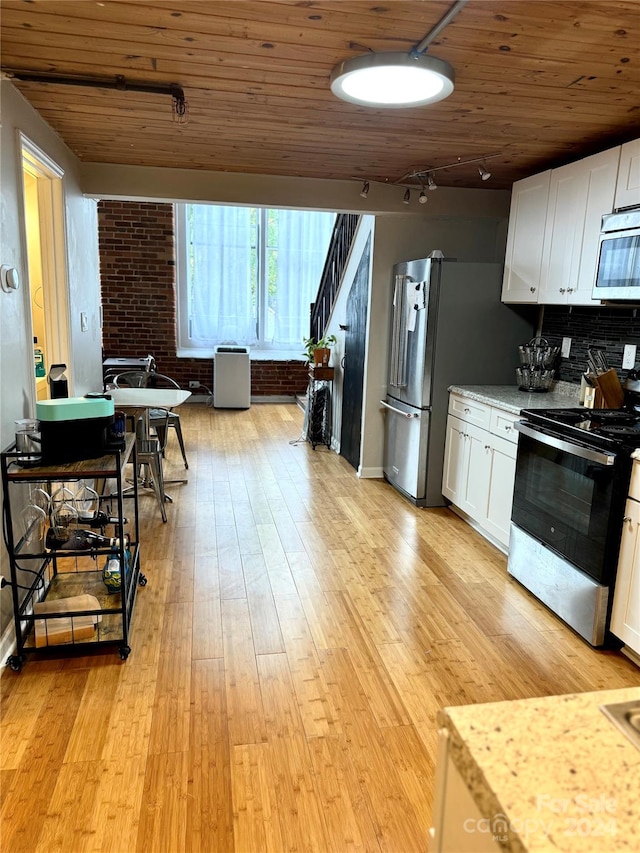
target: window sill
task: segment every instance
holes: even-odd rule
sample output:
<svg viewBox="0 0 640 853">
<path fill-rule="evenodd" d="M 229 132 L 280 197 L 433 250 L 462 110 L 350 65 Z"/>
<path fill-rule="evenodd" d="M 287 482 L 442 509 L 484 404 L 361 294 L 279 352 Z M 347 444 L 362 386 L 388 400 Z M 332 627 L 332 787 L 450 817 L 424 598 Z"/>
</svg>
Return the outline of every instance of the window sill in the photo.
<svg viewBox="0 0 640 853">
<path fill-rule="evenodd" d="M 307 362 L 307 357 L 300 352 L 292 351 L 274 350 L 261 350 L 250 348 L 250 361 L 294 361 Z M 177 350 L 177 358 L 184 358 L 204 360 L 212 361 L 215 350 L 192 349 L 181 348 Z"/>
</svg>

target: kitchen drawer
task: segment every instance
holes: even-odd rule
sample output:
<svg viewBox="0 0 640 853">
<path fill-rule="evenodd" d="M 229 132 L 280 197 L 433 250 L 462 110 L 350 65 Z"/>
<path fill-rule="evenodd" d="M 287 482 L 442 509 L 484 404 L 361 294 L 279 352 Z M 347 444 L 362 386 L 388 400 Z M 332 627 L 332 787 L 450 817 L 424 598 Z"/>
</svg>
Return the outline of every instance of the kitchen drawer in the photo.
<svg viewBox="0 0 640 853">
<path fill-rule="evenodd" d="M 517 443 L 518 439 L 518 434 L 514 426 L 517 421 L 520 420 L 520 416 L 500 409 L 491 408 L 491 418 L 490 429 L 491 433 L 513 443 Z"/>
<path fill-rule="evenodd" d="M 490 426 L 491 418 L 491 408 L 487 405 L 471 399 L 467 397 L 463 397 L 456 394 L 450 394 L 448 413 L 462 420 L 488 430 Z"/>
</svg>

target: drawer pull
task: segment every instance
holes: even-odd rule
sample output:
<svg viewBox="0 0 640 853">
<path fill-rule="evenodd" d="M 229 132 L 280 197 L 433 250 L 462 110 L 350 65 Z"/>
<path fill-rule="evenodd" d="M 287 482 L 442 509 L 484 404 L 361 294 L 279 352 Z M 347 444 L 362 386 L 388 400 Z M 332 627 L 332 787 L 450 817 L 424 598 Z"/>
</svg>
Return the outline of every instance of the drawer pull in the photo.
<svg viewBox="0 0 640 853">
<path fill-rule="evenodd" d="M 470 411 L 471 410 L 467 407 L 466 407 L 463 409 L 464 413 L 468 414 Z"/>
<path fill-rule="evenodd" d="M 505 424 L 504 429 L 508 432 L 512 430 L 512 426 L 510 425 L 506 425 Z"/>
</svg>

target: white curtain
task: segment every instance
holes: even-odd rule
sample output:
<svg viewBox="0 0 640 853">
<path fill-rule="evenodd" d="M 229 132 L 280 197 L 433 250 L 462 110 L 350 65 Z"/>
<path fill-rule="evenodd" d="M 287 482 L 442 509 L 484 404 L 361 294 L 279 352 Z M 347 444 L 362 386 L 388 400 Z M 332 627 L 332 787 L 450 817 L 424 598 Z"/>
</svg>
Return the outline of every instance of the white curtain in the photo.
<svg viewBox="0 0 640 853">
<path fill-rule="evenodd" d="M 191 245 L 192 266 L 189 270 L 191 337 L 196 341 L 210 344 L 231 343 L 251 345 L 256 342 L 256 327 L 251 288 L 251 209 L 208 205 L 187 206 L 187 238 Z"/>
<path fill-rule="evenodd" d="M 305 211 L 280 210 L 277 268 L 277 290 L 275 304 L 275 320 L 273 340 L 268 342 L 281 347 L 299 345 L 309 333 L 310 303 L 315 299 L 320 281 L 335 220 L 335 214 Z"/>
<path fill-rule="evenodd" d="M 214 346 L 225 342 L 247 345 L 263 344 L 278 348 L 300 348 L 304 337 L 308 336 L 310 303 L 316 297 L 336 214 L 305 211 L 277 210 L 277 245 L 269 248 L 275 255 L 276 267 L 275 280 L 256 283 L 266 291 L 265 341 L 257 341 L 256 293 L 252 291 L 252 270 L 258 269 L 256 250 L 251 244 L 252 232 L 251 225 L 252 209 L 203 205 L 186 205 L 188 254 L 190 338 L 197 344 Z M 260 239 L 266 240 L 268 211 L 257 211 L 257 218 L 264 214 L 265 228 L 259 229 Z M 269 276 L 269 263 L 263 275 Z"/>
</svg>

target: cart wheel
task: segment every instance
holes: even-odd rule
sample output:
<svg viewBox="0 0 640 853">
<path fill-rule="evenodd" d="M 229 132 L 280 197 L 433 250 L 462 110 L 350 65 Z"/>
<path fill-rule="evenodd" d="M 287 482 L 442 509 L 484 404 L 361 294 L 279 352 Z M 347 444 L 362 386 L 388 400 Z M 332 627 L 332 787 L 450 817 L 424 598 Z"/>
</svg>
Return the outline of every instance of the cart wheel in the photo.
<svg viewBox="0 0 640 853">
<path fill-rule="evenodd" d="M 124 647 L 120 647 L 119 652 L 121 660 L 126 661 L 132 649 L 128 646 L 122 646 Z"/>
<path fill-rule="evenodd" d="M 16 655 L 12 655 L 8 658 L 7 662 L 10 668 L 14 672 L 20 672 L 22 668 L 23 662 L 23 657 Z"/>
<path fill-rule="evenodd" d="M 138 580 L 139 586 L 146 586 L 148 582 L 148 580 L 144 574 L 140 574 Z"/>
</svg>

